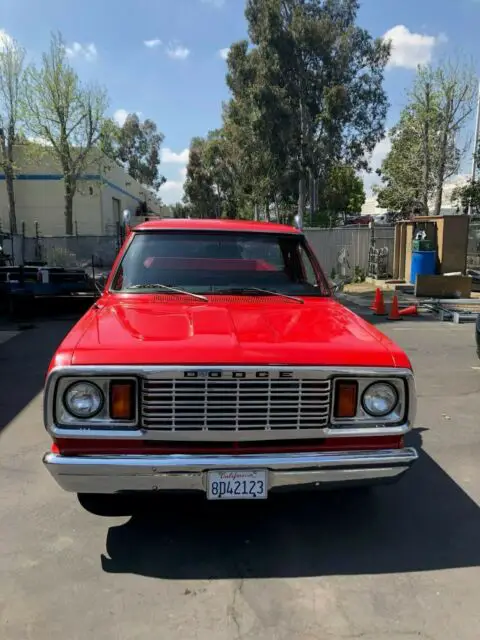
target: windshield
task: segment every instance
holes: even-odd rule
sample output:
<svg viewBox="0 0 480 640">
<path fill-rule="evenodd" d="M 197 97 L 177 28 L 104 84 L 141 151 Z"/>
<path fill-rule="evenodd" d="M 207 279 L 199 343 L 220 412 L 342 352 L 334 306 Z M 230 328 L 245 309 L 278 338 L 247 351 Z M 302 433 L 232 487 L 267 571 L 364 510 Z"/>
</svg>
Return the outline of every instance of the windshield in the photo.
<svg viewBox="0 0 480 640">
<path fill-rule="evenodd" d="M 127 291 L 150 292 L 157 286 L 172 287 L 199 294 L 212 293 L 232 293 L 255 295 L 255 289 L 262 289 L 264 294 L 269 292 L 290 295 L 323 296 L 328 294 L 327 286 L 321 273 L 302 236 L 296 234 L 205 232 L 139 232 L 135 234 L 113 278 L 112 291 Z"/>
</svg>

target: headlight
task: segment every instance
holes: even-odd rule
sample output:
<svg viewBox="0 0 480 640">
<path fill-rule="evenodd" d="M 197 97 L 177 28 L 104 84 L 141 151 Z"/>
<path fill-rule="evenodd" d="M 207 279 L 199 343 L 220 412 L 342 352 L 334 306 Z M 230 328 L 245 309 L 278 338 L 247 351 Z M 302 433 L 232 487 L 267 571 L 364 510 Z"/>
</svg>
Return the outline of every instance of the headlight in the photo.
<svg viewBox="0 0 480 640">
<path fill-rule="evenodd" d="M 89 382 L 76 382 L 69 386 L 65 392 L 64 397 L 64 405 L 68 412 L 73 416 L 80 419 L 86 419 L 91 418 L 98 414 L 102 408 L 104 403 L 104 395 L 97 385 Z"/>
<path fill-rule="evenodd" d="M 382 417 L 391 413 L 395 408 L 398 402 L 398 395 L 396 390 L 390 383 L 372 383 L 364 392 L 362 398 L 362 404 L 365 411 L 372 416 L 377 417 Z"/>
</svg>

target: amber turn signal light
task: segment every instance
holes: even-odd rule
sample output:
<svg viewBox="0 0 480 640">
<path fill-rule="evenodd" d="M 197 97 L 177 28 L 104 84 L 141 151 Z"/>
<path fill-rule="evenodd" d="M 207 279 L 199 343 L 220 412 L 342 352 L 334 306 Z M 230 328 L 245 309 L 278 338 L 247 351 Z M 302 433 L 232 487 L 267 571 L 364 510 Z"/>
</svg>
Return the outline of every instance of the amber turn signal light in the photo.
<svg viewBox="0 0 480 640">
<path fill-rule="evenodd" d="M 133 420 L 134 416 L 135 403 L 134 396 L 134 384 L 131 382 L 112 382 L 110 390 L 110 416 L 112 419 L 123 420 Z"/>
<path fill-rule="evenodd" d="M 358 385 L 356 381 L 337 381 L 336 385 L 335 394 L 334 417 L 337 418 L 351 418 L 355 417 L 357 409 Z"/>
</svg>

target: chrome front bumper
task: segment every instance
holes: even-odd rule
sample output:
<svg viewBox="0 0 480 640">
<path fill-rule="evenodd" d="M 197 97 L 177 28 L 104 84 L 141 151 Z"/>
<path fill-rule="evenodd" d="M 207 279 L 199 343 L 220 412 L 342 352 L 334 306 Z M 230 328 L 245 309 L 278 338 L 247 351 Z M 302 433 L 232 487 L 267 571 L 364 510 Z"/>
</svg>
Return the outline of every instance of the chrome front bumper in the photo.
<svg viewBox="0 0 480 640">
<path fill-rule="evenodd" d="M 207 471 L 222 470 L 268 469 L 269 491 L 290 488 L 312 488 L 333 485 L 368 484 L 393 482 L 406 472 L 419 457 L 414 448 L 403 449 L 350 452 L 321 452 L 296 454 L 240 455 L 236 456 L 222 455 L 166 455 L 162 456 L 142 455 L 125 455 L 65 456 L 53 453 L 44 454 L 43 462 L 60 487 L 68 492 L 107 494 L 131 492 L 182 491 L 206 492 Z"/>
</svg>

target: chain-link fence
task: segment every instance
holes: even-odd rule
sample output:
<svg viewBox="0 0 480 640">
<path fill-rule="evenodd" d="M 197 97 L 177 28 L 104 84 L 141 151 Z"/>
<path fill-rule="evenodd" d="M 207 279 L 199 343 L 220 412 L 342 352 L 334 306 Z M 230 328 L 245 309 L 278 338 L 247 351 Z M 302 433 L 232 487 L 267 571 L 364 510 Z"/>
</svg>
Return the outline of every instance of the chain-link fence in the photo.
<svg viewBox="0 0 480 640">
<path fill-rule="evenodd" d="M 119 239 L 115 236 L 60 236 L 56 237 L 50 236 L 26 237 L 22 235 L 5 235 L 0 241 L 4 253 L 14 264 L 45 263 L 51 266 L 70 268 L 75 267 L 87 268 L 92 266 L 102 268 L 108 268 L 112 266 L 119 249 Z"/>
</svg>

